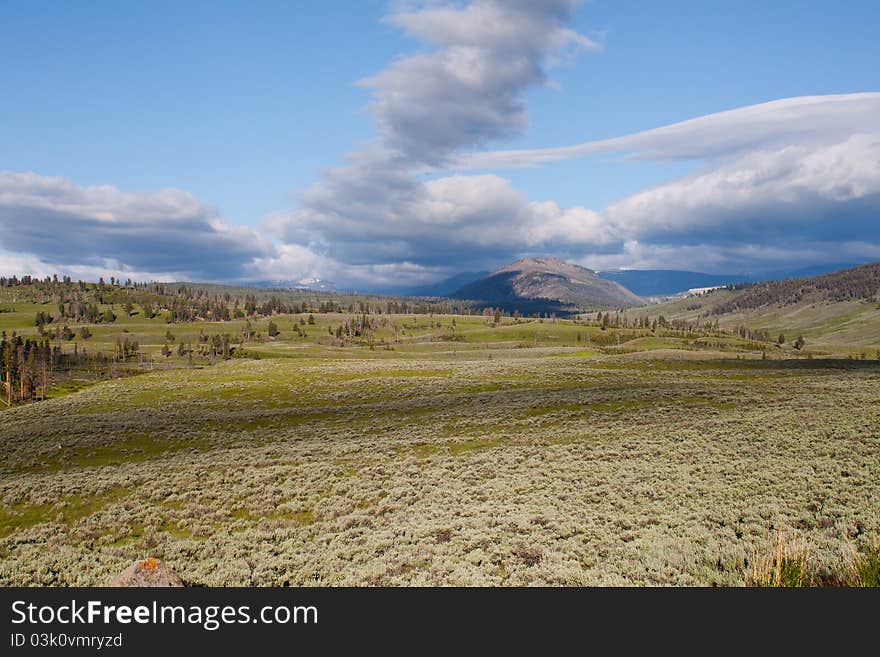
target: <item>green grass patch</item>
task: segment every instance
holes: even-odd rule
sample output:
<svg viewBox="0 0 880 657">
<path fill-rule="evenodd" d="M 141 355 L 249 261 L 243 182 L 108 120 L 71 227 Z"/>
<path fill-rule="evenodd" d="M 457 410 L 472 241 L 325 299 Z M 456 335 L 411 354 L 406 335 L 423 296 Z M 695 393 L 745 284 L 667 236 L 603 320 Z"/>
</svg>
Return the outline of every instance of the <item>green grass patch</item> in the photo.
<svg viewBox="0 0 880 657">
<path fill-rule="evenodd" d="M 33 504 L 23 503 L 15 505 L 5 505 L 0 508 L 0 537 L 5 537 L 15 532 L 27 529 L 46 522 L 57 521 L 70 527 L 78 521 L 99 511 L 108 505 L 116 502 L 128 495 L 128 490 L 122 486 L 118 486 L 98 496 L 87 496 L 79 494 L 65 497 L 54 504 Z"/>
<path fill-rule="evenodd" d="M 450 443 L 446 446 L 451 455 L 459 455 L 475 451 L 495 448 L 503 445 L 506 441 L 499 438 L 483 438 L 464 441 L 460 442 Z"/>
<path fill-rule="evenodd" d="M 302 509 L 298 511 L 292 511 L 281 509 L 269 512 L 255 512 L 243 507 L 239 507 L 231 511 L 230 515 L 233 519 L 242 520 L 250 524 L 257 523 L 261 521 L 282 521 L 291 523 L 301 527 L 312 525 L 316 520 L 312 510 L 308 509 Z"/>
<path fill-rule="evenodd" d="M 82 468 L 100 468 L 161 458 L 169 454 L 186 450 L 206 451 L 211 448 L 210 442 L 203 439 L 175 439 L 157 434 L 135 434 L 133 435 L 124 435 L 111 444 L 82 446 L 63 447 L 59 454 L 51 457 L 40 465 L 30 469 L 53 472 Z"/>
</svg>

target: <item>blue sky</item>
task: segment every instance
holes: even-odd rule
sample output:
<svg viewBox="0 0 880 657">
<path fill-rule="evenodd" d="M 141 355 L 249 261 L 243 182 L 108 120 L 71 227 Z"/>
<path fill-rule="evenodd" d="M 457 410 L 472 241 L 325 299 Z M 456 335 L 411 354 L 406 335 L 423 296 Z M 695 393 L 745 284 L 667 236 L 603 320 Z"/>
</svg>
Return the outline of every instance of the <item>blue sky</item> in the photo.
<svg viewBox="0 0 880 657">
<path fill-rule="evenodd" d="M 0 68 L 0 83 L 5 91 L 2 112 L 3 167 L 65 176 L 82 185 L 112 184 L 124 189 L 180 187 L 219 207 L 230 220 L 255 225 L 265 213 L 285 206 L 291 192 L 312 182 L 318 169 L 334 164 L 354 144 L 370 137 L 370 120 L 362 111 L 368 96 L 352 82 L 384 66 L 402 47 L 393 31 L 379 25 L 385 3 L 373 2 L 250 3 L 110 2 L 67 3 L 37 2 L 5 3 L 0 28 L 0 58 L 17 65 Z"/>
<path fill-rule="evenodd" d="M 460 155 L 486 150 L 537 150 L 625 137 L 691 119 L 781 99 L 880 92 L 880 4 L 873 2 L 639 2 L 627 0 L 508 2 L 391 3 L 369 0 L 356 2 L 120 3 L 0 2 L 0 172 L 0 224 L 44 226 L 14 239 L 0 237 L 0 264 L 7 270 L 63 271 L 81 275 L 116 270 L 154 278 L 245 279 L 329 278 L 348 285 L 382 288 L 426 282 L 466 269 L 486 269 L 523 254 L 554 254 L 591 266 L 695 268 L 728 272 L 813 264 L 834 251 L 832 261 L 880 258 L 880 237 L 871 219 L 877 204 L 875 97 L 855 97 L 856 122 L 832 103 L 818 115 L 797 116 L 801 131 L 780 141 L 772 128 L 726 151 L 673 153 L 667 145 L 642 153 L 639 141 L 537 166 L 470 169 L 455 162 Z M 717 197 L 756 169 L 790 181 L 775 197 L 797 190 L 802 196 L 777 208 L 765 198 L 768 180 L 754 180 L 755 199 Z M 852 174 L 830 191 L 821 183 L 826 162 Z M 851 221 L 846 241 L 830 241 L 824 221 Z M 705 206 L 677 201 L 681 189 L 694 189 Z M 466 63 L 443 71 L 451 53 L 466 53 Z M 75 234 L 80 254 L 65 254 L 64 237 Z M 733 136 L 744 129 L 741 119 L 717 127 Z M 799 220 L 800 202 L 815 215 Z M 793 241 L 788 249 L 778 243 L 780 233 Z"/>
</svg>

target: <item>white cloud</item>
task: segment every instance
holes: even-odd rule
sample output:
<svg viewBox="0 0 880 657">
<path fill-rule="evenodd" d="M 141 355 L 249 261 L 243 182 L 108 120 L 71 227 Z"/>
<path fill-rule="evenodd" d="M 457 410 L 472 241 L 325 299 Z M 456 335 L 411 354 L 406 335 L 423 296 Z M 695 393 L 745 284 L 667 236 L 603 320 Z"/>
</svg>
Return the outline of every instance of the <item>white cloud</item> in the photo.
<svg viewBox="0 0 880 657">
<path fill-rule="evenodd" d="M 327 171 L 319 182 L 299 195 L 299 208 L 273 217 L 268 226 L 282 242 L 304 246 L 343 276 L 376 275 L 380 267 L 392 272 L 403 263 L 422 268 L 422 273 L 450 269 L 484 269 L 521 255 L 541 253 L 635 266 L 648 261 L 679 268 L 684 260 L 715 270 L 768 265 L 767 240 L 788 242 L 772 255 L 781 262 L 816 256 L 816 243 L 849 244 L 850 254 L 868 254 L 880 237 L 870 218 L 878 208 L 877 137 L 880 132 L 880 93 L 792 98 L 731 110 L 626 136 L 564 147 L 523 151 L 472 152 L 487 142 L 521 132 L 527 123 L 522 94 L 526 88 L 547 83 L 545 67 L 565 49 L 598 49 L 598 45 L 565 26 L 576 3 L 476 0 L 463 5 L 444 2 L 409 3 L 386 20 L 428 46 L 425 51 L 398 60 L 362 84 L 371 89 L 379 139 L 369 148 L 349 155 L 346 165 Z M 580 207 L 563 208 L 553 201 L 531 201 L 492 169 L 533 166 L 600 153 L 620 153 L 633 158 L 702 161 L 698 172 L 621 199 L 601 211 Z"/>
<path fill-rule="evenodd" d="M 548 149 L 472 152 L 488 143 L 523 131 L 527 125 L 524 91 L 548 83 L 546 70 L 560 54 L 600 48 L 594 41 L 568 28 L 575 0 L 474 0 L 470 2 L 418 2 L 401 5 L 386 20 L 423 44 L 423 50 L 397 60 L 361 83 L 371 91 L 377 138 L 370 146 L 350 154 L 343 165 L 327 170 L 317 183 L 299 193 L 297 208 L 270 216 L 264 227 L 280 244 L 263 238 L 255 230 L 231 225 L 212 208 L 184 191 L 125 192 L 109 186 L 81 187 L 67 180 L 24 173 L 0 173 L 0 268 L 41 273 L 98 272 L 164 279 L 170 278 L 276 280 L 329 279 L 348 287 L 402 287 L 428 282 L 460 270 L 486 269 L 523 255 L 553 254 L 595 266 L 664 267 L 730 271 L 878 257 L 880 202 L 880 93 L 792 98 L 731 110 L 616 138 Z M 560 206 L 552 200 L 530 200 L 495 170 L 536 166 L 605 152 L 637 159 L 700 161 L 696 172 L 615 201 L 603 210 Z"/>
<path fill-rule="evenodd" d="M 596 241 L 596 231 L 570 232 L 570 247 L 583 249 L 581 259 L 599 266 L 661 267 L 697 267 L 712 271 L 762 270 L 819 262 L 862 261 L 877 257 L 880 237 L 880 92 L 845 95 L 793 98 L 723 112 L 628 136 L 561 148 L 493 152 L 463 156 L 455 164 L 462 168 L 534 166 L 599 153 L 622 152 L 633 158 L 666 160 L 694 158 L 703 162 L 698 172 L 641 191 L 609 204 L 595 221 L 602 229 L 602 239 Z"/>
<path fill-rule="evenodd" d="M 860 236 L 878 238 L 877 213 L 880 208 L 880 134 L 858 134 L 834 144 L 822 146 L 789 146 L 776 150 L 761 149 L 724 160 L 707 170 L 638 193 L 611 204 L 603 215 L 621 237 L 627 239 L 684 240 L 693 241 L 712 236 L 715 241 L 760 241 L 781 238 L 793 242 L 819 237 L 835 242 Z"/>
<path fill-rule="evenodd" d="M 493 151 L 463 154 L 449 166 L 456 171 L 529 167 L 605 153 L 629 153 L 636 158 L 666 160 L 726 157 L 749 150 L 794 145 L 835 143 L 859 133 L 876 133 L 880 128 L 880 92 L 799 97 L 778 100 L 708 115 L 631 135 L 561 147 L 524 150 Z"/>
<path fill-rule="evenodd" d="M 864 260 L 880 260 L 880 246 L 877 242 L 849 241 L 836 243 L 831 251 L 825 242 L 802 242 L 798 244 L 732 244 L 704 243 L 685 245 L 643 243 L 634 240 L 625 242 L 617 252 L 604 254 L 593 253 L 570 259 L 584 266 L 597 270 L 618 269 L 680 269 L 712 273 L 728 273 L 735 272 L 751 274 L 770 272 L 813 264 L 858 262 Z"/>
<path fill-rule="evenodd" d="M 526 248 L 551 248 L 556 242 L 569 243 L 571 234 L 601 236 L 595 213 L 582 209 L 566 211 L 551 203 L 532 204 L 504 179 L 494 175 L 424 178 L 455 152 L 520 132 L 528 123 L 522 96 L 528 87 L 548 83 L 544 68 L 565 51 L 596 50 L 599 45 L 565 26 L 578 1 L 476 0 L 469 3 L 410 3 L 388 16 L 387 21 L 428 45 L 428 50 L 396 60 L 388 68 L 361 82 L 374 93 L 370 108 L 376 119 L 378 141 L 369 148 L 350 154 L 345 165 L 325 172 L 320 181 L 299 195 L 299 208 L 270 218 L 266 226 L 284 243 L 301 245 L 331 262 L 345 275 L 360 273 L 376 276 L 388 271 L 442 273 L 469 264 L 485 266 L 485 262 L 502 261 L 512 252 Z"/>
<path fill-rule="evenodd" d="M 383 196 L 374 203 L 353 197 L 337 198 L 331 207 L 316 203 L 273 218 L 269 223 L 283 241 L 298 241 L 338 261 L 357 265 L 388 264 L 405 261 L 436 267 L 444 263 L 478 264 L 487 260 L 504 260 L 512 253 L 530 249 L 551 250 L 571 244 L 606 243 L 610 237 L 598 213 L 582 208 L 563 209 L 553 202 L 531 203 L 505 179 L 491 174 L 475 176 L 450 176 L 401 187 L 393 197 Z M 342 199 L 348 204 L 344 209 L 340 204 Z"/>
<path fill-rule="evenodd" d="M 526 111 L 521 95 L 527 87 L 547 83 L 543 65 L 565 50 L 599 49 L 596 43 L 564 26 L 578 2 L 571 0 L 517 1 L 513 0 L 476 0 L 463 6 L 450 3 L 415 3 L 392 14 L 385 20 L 435 49 L 396 60 L 379 73 L 360 82 L 374 92 L 371 106 L 383 144 L 413 163 L 439 164 L 456 149 L 481 145 L 489 141 L 515 135 L 527 126 Z"/>
<path fill-rule="evenodd" d="M 600 212 L 581 207 L 562 208 L 552 201 L 532 203 L 505 179 L 495 174 L 450 175 L 421 182 L 388 154 L 359 154 L 348 167 L 331 171 L 326 179 L 305 193 L 302 206 L 273 223 L 281 238 L 315 246 L 339 262 L 362 265 L 407 261 L 431 267 L 456 262 L 461 269 L 485 267 L 525 253 L 555 253 L 633 266 L 667 257 L 662 266 L 680 268 L 687 262 L 718 271 L 780 266 L 824 258 L 835 246 L 847 242 L 849 258 L 869 259 L 880 236 L 877 220 L 880 200 L 880 93 L 826 98 L 791 99 L 706 117 L 615 140 L 641 157 L 675 158 L 698 155 L 705 159 L 699 171 L 618 200 Z M 766 243 L 783 243 L 770 256 Z"/>
<path fill-rule="evenodd" d="M 172 276 L 200 279 L 234 279 L 247 264 L 271 248 L 252 230 L 231 225 L 221 219 L 215 210 L 186 192 L 170 189 L 153 192 L 125 192 L 110 186 L 81 187 L 63 178 L 42 176 L 34 173 L 0 172 L 0 250 L 7 254 L 1 262 L 7 269 L 21 266 L 9 254 L 25 259 L 33 271 L 66 273 L 85 272 L 132 272 L 133 277 L 166 280 Z"/>
<path fill-rule="evenodd" d="M 442 266 L 427 266 L 405 261 L 383 264 L 371 264 L 351 265 L 317 253 L 306 247 L 293 244 L 282 244 L 270 255 L 256 259 L 246 269 L 245 279 L 275 282 L 285 282 L 307 280 L 317 280 L 329 281 L 341 289 L 348 290 L 362 289 L 365 284 L 371 290 L 411 287 L 440 280 L 455 273 L 455 269 Z"/>
<path fill-rule="evenodd" d="M 5 276 L 15 275 L 20 276 L 30 275 L 42 278 L 55 275 L 69 276 L 75 280 L 97 281 L 101 276 L 108 281 L 112 276 L 125 280 L 167 282 L 184 280 L 188 277 L 186 272 L 159 272 L 143 270 L 134 270 L 112 259 L 101 259 L 96 265 L 76 265 L 49 263 L 32 254 L 14 253 L 0 250 L 0 273 Z"/>
</svg>

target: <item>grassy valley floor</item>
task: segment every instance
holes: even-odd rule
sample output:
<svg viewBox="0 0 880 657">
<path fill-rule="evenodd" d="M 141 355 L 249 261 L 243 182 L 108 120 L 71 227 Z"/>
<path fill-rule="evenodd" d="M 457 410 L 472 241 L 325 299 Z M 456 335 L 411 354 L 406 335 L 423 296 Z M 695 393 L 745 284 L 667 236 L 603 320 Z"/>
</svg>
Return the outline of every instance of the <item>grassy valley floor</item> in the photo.
<svg viewBox="0 0 880 657">
<path fill-rule="evenodd" d="M 817 564 L 831 568 L 861 543 L 880 536 L 880 362 L 795 358 L 762 360 L 759 352 L 644 339 L 641 347 L 606 349 L 581 339 L 579 326 L 533 322 L 522 327 L 475 328 L 459 342 L 402 343 L 393 351 L 266 343 L 260 360 L 234 359 L 209 367 L 148 372 L 1 412 L 0 581 L 3 585 L 103 585 L 137 557 L 158 556 L 168 561 L 187 583 L 200 585 L 739 585 L 746 582 L 757 558 L 773 546 L 780 532 L 797 535 Z"/>
</svg>

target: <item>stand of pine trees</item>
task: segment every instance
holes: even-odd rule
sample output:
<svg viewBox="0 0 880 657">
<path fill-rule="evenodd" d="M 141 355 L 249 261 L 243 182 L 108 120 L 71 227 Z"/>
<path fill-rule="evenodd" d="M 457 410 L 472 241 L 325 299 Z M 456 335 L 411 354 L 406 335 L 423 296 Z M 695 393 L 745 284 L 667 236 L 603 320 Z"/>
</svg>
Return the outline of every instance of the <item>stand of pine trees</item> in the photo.
<svg viewBox="0 0 880 657">
<path fill-rule="evenodd" d="M 202 287 L 191 284 L 139 283 L 128 280 L 124 282 L 111 277 L 109 284 L 102 279 L 95 283 L 73 281 L 68 277 L 57 276 L 41 279 L 29 276 L 0 277 L 0 288 L 16 288 L 16 299 L 56 305 L 51 312 L 41 310 L 34 323 L 42 330 L 52 323 L 114 323 L 121 312 L 130 315 L 137 313 L 147 319 L 163 317 L 170 323 L 182 323 L 200 320 L 211 321 L 228 321 L 234 319 L 269 317 L 282 314 L 333 313 L 366 314 L 472 314 L 479 311 L 469 302 L 442 299 L 385 297 L 378 295 L 355 295 L 331 292 L 318 293 L 301 290 L 257 290 L 253 288 L 230 288 L 220 291 L 211 286 Z M 351 302 L 351 296 L 360 296 L 357 300 Z"/>
<path fill-rule="evenodd" d="M 9 406 L 16 402 L 46 397 L 49 385 L 49 375 L 57 366 L 60 352 L 57 347 L 51 347 L 48 340 L 24 339 L 20 336 L 14 335 L 10 340 L 4 332 L 0 338 L 0 367 L 2 367 L 2 395 L 4 403 Z"/>
<path fill-rule="evenodd" d="M 120 343 L 112 356 L 99 352 L 89 353 L 75 345 L 72 353 L 64 353 L 59 345 L 52 346 L 48 339 L 24 338 L 14 333 L 8 337 L 5 331 L 0 336 L 0 400 L 6 406 L 45 399 L 59 374 L 76 371 L 82 374 L 100 378 L 117 375 L 117 363 L 139 356 L 137 342 Z"/>
</svg>

